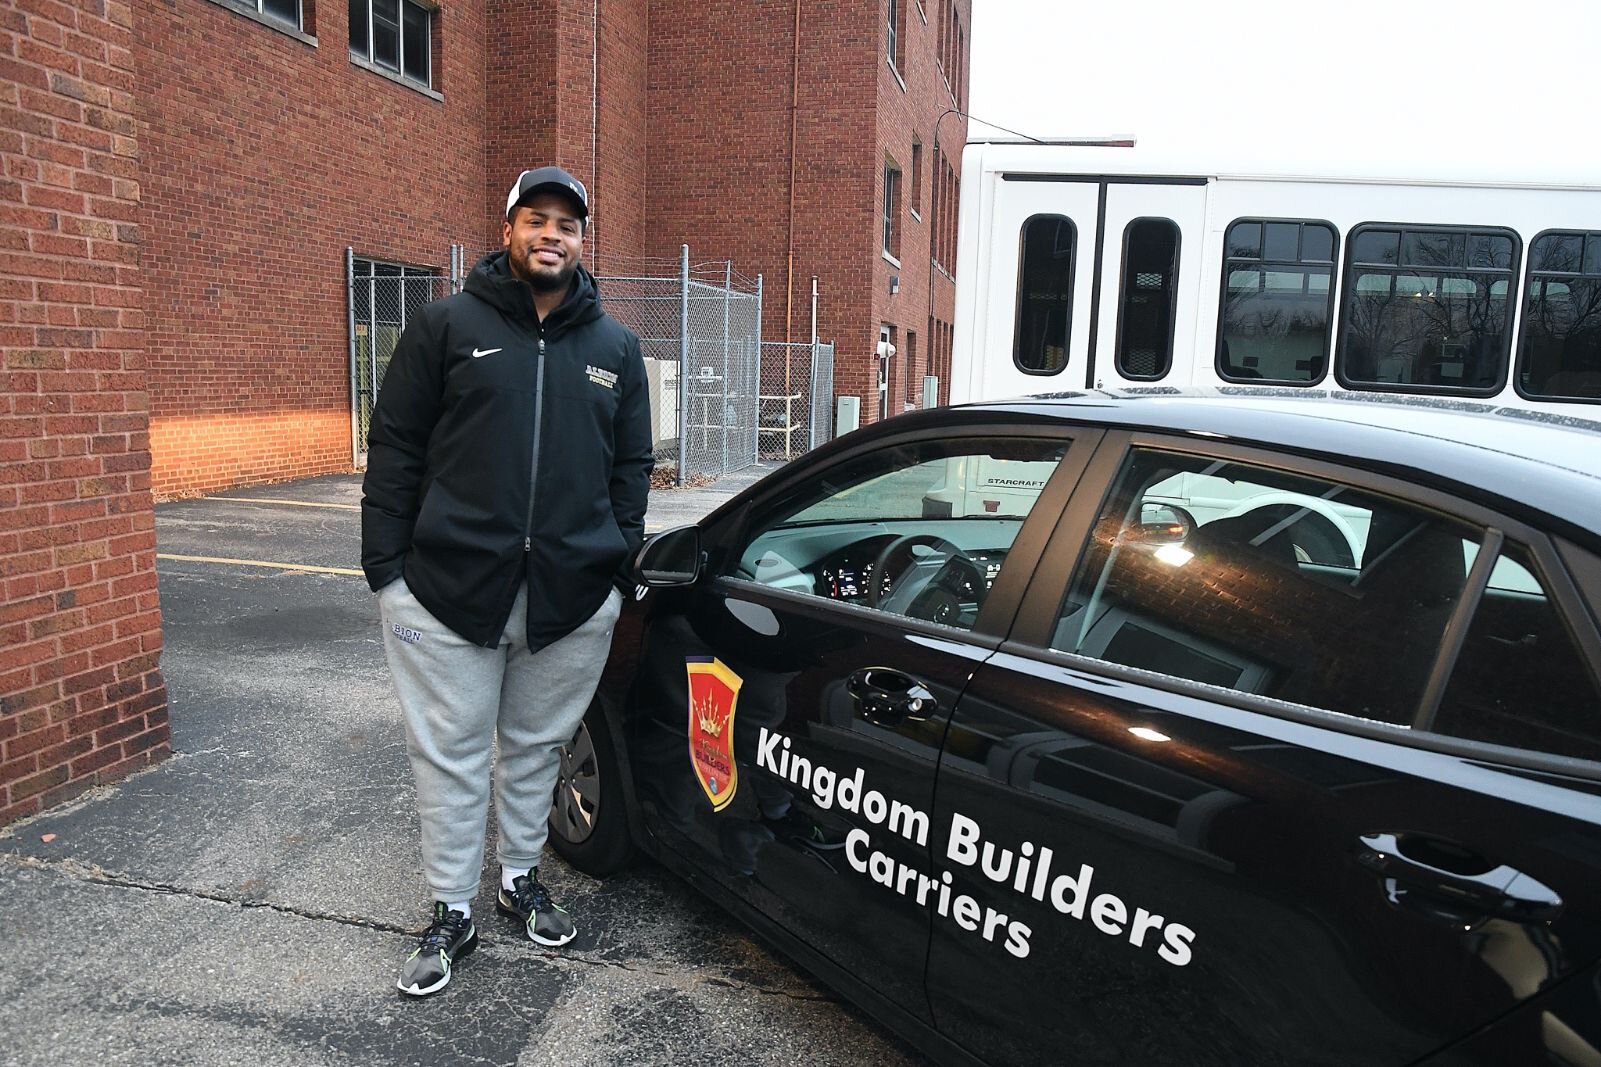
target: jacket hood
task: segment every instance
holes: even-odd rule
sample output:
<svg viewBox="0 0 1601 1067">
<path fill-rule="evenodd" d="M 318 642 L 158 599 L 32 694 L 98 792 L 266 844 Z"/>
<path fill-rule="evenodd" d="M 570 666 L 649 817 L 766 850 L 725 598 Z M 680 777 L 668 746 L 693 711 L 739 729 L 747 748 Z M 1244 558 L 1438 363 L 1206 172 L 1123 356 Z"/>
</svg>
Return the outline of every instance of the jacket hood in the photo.
<svg viewBox="0 0 1601 1067">
<path fill-rule="evenodd" d="M 541 327 L 547 333 L 556 333 L 600 318 L 602 314 L 596 281 L 582 263 L 577 264 L 572 288 L 565 299 L 541 324 L 534 307 L 532 287 L 511 271 L 505 249 L 489 254 L 480 259 L 466 278 L 465 290 L 495 307 L 510 318 L 524 320 Z"/>
</svg>

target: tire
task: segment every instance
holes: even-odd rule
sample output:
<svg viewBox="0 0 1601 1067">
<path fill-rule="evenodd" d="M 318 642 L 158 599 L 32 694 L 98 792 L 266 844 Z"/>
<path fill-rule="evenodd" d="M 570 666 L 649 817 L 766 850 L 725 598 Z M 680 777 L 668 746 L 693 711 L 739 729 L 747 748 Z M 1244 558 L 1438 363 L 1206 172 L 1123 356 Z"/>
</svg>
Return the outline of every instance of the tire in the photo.
<svg viewBox="0 0 1601 1067">
<path fill-rule="evenodd" d="M 598 877 L 626 868 L 633 856 L 621 769 L 611 731 L 599 703 L 592 705 L 571 742 L 564 746 L 549 821 L 549 840 L 554 851 L 577 870 Z"/>
</svg>

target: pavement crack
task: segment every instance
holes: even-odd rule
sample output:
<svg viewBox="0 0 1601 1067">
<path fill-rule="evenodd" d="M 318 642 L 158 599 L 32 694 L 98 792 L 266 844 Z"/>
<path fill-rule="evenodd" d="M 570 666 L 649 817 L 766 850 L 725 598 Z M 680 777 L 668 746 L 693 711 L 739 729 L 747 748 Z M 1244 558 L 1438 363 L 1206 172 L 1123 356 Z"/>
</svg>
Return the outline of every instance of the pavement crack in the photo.
<svg viewBox="0 0 1601 1067">
<path fill-rule="evenodd" d="M 223 893 L 136 878 L 106 870 L 95 864 L 74 859 L 48 860 L 25 856 L 0 857 L 0 859 L 31 869 L 62 873 L 82 881 L 150 893 L 191 898 L 247 909 L 259 909 L 310 920 L 332 922 L 347 926 L 411 936 L 416 935 L 416 930 L 381 921 L 298 908 L 266 901 L 234 897 Z"/>
<path fill-rule="evenodd" d="M 200 900 L 243 910 L 261 910 L 295 918 L 324 922 L 410 938 L 416 936 L 419 929 L 371 919 L 235 896 L 227 893 L 135 877 L 74 858 L 50 859 L 14 854 L 0 854 L 0 864 L 60 874 L 81 881 L 138 892 Z M 533 954 L 552 964 L 602 969 L 645 977 L 675 987 L 711 987 L 778 998 L 801 1003 L 838 1003 L 837 998 L 821 992 L 802 991 L 746 983 L 715 975 L 685 975 L 681 965 L 667 961 L 658 966 L 642 966 L 626 961 L 542 948 L 521 940 L 483 946 L 491 952 L 509 949 L 517 955 L 533 949 Z"/>
</svg>

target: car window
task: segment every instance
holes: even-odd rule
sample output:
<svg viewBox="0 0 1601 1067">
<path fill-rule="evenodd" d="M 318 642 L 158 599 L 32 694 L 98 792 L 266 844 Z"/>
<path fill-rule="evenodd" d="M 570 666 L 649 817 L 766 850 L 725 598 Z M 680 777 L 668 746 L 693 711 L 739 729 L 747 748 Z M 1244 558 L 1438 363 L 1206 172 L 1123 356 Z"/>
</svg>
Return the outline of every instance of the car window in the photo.
<svg viewBox="0 0 1601 1067">
<path fill-rule="evenodd" d="M 1024 522 L 1069 445 L 1063 439 L 987 438 L 902 444 L 863 455 L 817 473 L 762 508 L 728 572 L 731 577 L 964 629 L 971 628 Z"/>
<path fill-rule="evenodd" d="M 1601 760 L 1601 694 L 1559 612 L 1539 578 L 1526 548 L 1508 544 L 1497 562 L 1476 611 L 1434 723 L 1436 732 L 1575 758 Z"/>
<path fill-rule="evenodd" d="M 1135 450 L 1127 460 L 1102 511 L 1060 611 L 1051 644 L 1056 649 L 1185 679 L 1393 723 L 1412 723 L 1451 614 L 1465 585 L 1469 555 L 1483 532 L 1416 506 L 1339 483 L 1244 464 L 1150 450 Z"/>
</svg>

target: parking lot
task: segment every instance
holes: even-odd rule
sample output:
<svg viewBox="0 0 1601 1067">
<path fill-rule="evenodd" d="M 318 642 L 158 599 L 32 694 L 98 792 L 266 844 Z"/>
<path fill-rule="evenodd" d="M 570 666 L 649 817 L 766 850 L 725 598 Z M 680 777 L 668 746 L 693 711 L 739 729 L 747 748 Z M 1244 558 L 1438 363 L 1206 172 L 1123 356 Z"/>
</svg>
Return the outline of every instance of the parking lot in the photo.
<svg viewBox="0 0 1601 1067">
<path fill-rule="evenodd" d="M 0 1063 L 275 1064 L 907 1064 L 920 1062 L 905 1046 L 790 967 L 677 880 L 648 866 L 601 883 L 576 873 L 548 853 L 542 876 L 579 922 L 579 939 L 562 951 L 542 950 L 494 911 L 492 869 L 474 903 L 483 943 L 445 993 L 423 1002 L 402 1001 L 393 977 L 427 911 L 404 736 L 383 659 L 374 600 L 358 572 L 359 478 L 337 476 L 158 506 L 158 554 L 174 756 L 150 771 L 0 832 L 0 921 L 10 933 L 11 964 L 0 971 L 9 1027 Z M 652 530 L 693 518 L 733 493 L 737 478 L 707 490 L 657 494 L 647 521 Z"/>
</svg>

